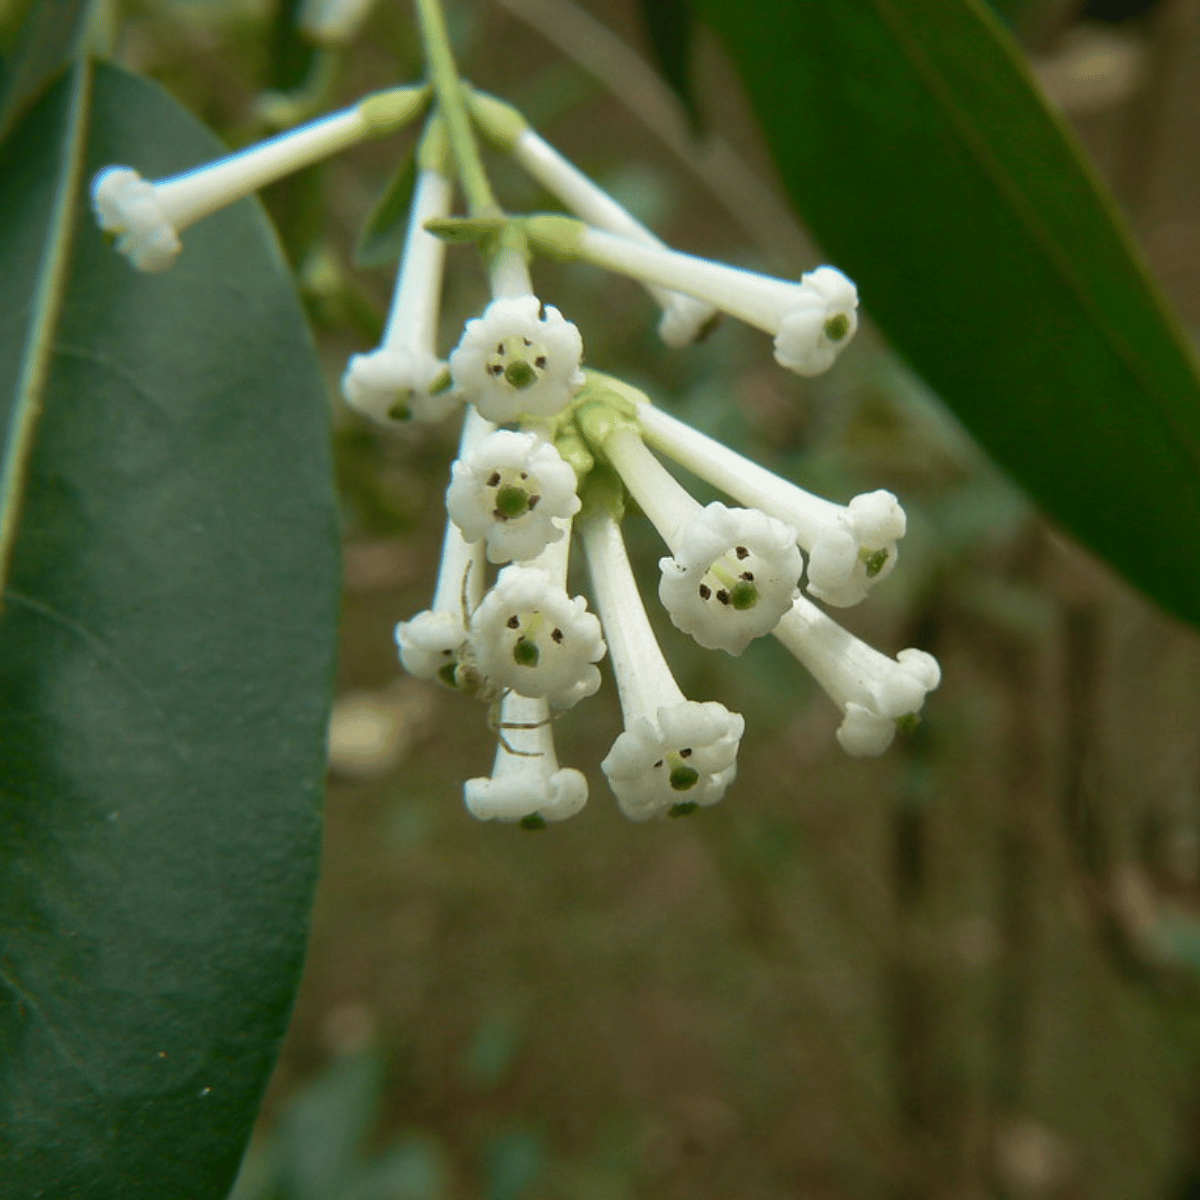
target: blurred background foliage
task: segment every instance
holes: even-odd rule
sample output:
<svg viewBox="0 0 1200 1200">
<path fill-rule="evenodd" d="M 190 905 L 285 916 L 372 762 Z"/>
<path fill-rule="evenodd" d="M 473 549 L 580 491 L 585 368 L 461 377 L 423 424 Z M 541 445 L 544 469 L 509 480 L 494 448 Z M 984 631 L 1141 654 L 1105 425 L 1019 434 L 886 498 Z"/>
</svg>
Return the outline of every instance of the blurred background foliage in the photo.
<svg viewBox="0 0 1200 1200">
<path fill-rule="evenodd" d="M 880 486 L 897 492 L 910 514 L 901 570 L 845 623 L 881 648 L 921 645 L 940 656 L 945 676 L 919 731 L 879 761 L 846 761 L 834 742 L 835 710 L 777 645 L 756 643 L 741 660 L 701 652 L 660 620 L 661 640 L 687 694 L 719 699 L 747 716 L 739 780 L 720 806 L 690 821 L 633 826 L 618 815 L 596 766 L 621 726 L 611 690 L 557 722 L 560 758 L 588 772 L 593 798 L 582 816 L 539 835 L 470 821 L 461 805 L 461 779 L 488 773 L 495 741 L 470 701 L 399 676 L 391 628 L 428 604 L 444 518 L 442 494 L 456 438 L 450 426 L 382 434 L 338 408 L 334 421 L 347 549 L 340 690 L 333 723 L 326 854 L 304 987 L 236 1200 L 525 1200 L 959 1198 L 1179 1198 L 1200 1194 L 1200 653 L 1196 639 L 1055 533 L 868 329 L 827 377 L 801 381 L 774 367 L 763 336 L 727 321 L 704 346 L 678 354 L 659 346 L 651 304 L 636 287 L 588 268 L 537 265 L 538 292 L 581 325 L 590 362 L 639 383 L 678 413 L 802 484 L 838 500 Z M 465 0 L 448 8 L 465 75 L 520 106 L 540 130 L 675 246 L 791 276 L 821 260 L 781 198 L 730 69 L 701 30 L 690 84 L 705 134 L 693 139 L 684 109 L 644 64 L 652 48 L 637 5 L 618 0 Z M 1192 0 L 1132 4 L 1015 0 L 997 5 L 1122 201 L 1153 269 L 1193 331 L 1200 312 L 1200 24 Z M 420 52 L 407 6 L 380 0 L 352 46 L 317 48 L 296 31 L 297 3 L 262 0 L 128 0 L 108 31 L 117 61 L 157 79 L 234 145 L 265 135 L 282 114 L 317 111 L 420 73 Z M 353 266 L 360 229 L 410 145 L 392 138 L 277 186 L 266 196 L 314 321 L 333 393 L 348 355 L 376 344 L 390 293 L 391 266 Z M 469 252 L 451 252 L 441 347 L 485 301 L 484 280 Z M 496 186 L 511 210 L 548 207 L 549 199 L 493 155 Z M 629 523 L 644 581 L 654 578 L 654 536 Z"/>
</svg>

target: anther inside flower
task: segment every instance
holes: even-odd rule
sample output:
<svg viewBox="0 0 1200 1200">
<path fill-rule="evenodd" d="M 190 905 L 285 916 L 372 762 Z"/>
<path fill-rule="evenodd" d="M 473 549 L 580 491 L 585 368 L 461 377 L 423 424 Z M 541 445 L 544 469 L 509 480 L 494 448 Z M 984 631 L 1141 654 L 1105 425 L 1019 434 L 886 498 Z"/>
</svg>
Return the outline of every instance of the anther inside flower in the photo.
<svg viewBox="0 0 1200 1200">
<path fill-rule="evenodd" d="M 638 718 L 619 736 L 601 765 L 624 813 L 634 820 L 644 820 L 661 813 L 711 805 L 719 801 L 736 775 L 736 754 L 744 728 L 744 719 L 717 702 L 683 702 L 658 708 L 656 719 Z"/>
<path fill-rule="evenodd" d="M 437 678 L 450 687 L 456 687 L 455 671 L 458 665 L 460 651 L 467 639 L 467 632 L 459 613 L 427 610 L 418 614 L 410 620 L 397 625 L 395 635 L 401 661 L 406 670 L 416 678 L 431 680 Z"/>
<path fill-rule="evenodd" d="M 372 352 L 352 356 L 342 380 L 342 393 L 348 404 L 365 415 L 382 423 L 411 420 L 436 421 L 450 414 L 461 402 L 462 397 L 452 389 L 448 369 L 434 355 L 414 350 L 383 347 Z"/>
<path fill-rule="evenodd" d="M 682 531 L 677 554 L 661 559 L 659 596 L 673 623 L 705 647 L 740 654 L 751 640 L 770 632 L 792 605 L 803 564 L 793 527 L 754 509 L 731 509 L 716 501 L 700 512 Z"/>
<path fill-rule="evenodd" d="M 446 500 L 448 512 L 468 541 L 486 540 L 487 556 L 493 564 L 535 558 L 549 543 L 559 541 L 564 533 L 554 520 L 571 518 L 579 509 L 575 473 L 551 444 L 532 433 L 499 430 L 486 437 L 466 458 L 454 462 Z"/>
<path fill-rule="evenodd" d="M 535 567 L 511 566 L 502 570 L 492 590 L 485 596 L 470 623 L 476 665 L 495 687 L 511 689 L 524 697 L 544 697 L 554 708 L 565 709 L 597 691 L 601 676 L 595 664 L 606 654 L 599 620 L 588 611 L 583 596 L 569 597 L 563 589 L 553 584 L 547 572 Z"/>
<path fill-rule="evenodd" d="M 583 342 L 576 326 L 547 304 L 544 317 L 539 317 L 540 303 L 535 295 L 524 295 L 494 300 L 480 317 L 468 322 L 460 342 L 450 356 L 450 366 L 456 385 L 486 418 L 500 424 L 518 419 L 521 415 L 550 416 L 560 411 L 585 380 L 580 368 Z"/>
<path fill-rule="evenodd" d="M 897 542 L 906 532 L 906 516 L 894 495 L 883 489 L 854 497 L 846 508 L 824 526 L 809 552 L 807 590 L 813 595 L 831 605 L 842 607 L 858 604 L 873 586 L 891 573 L 897 561 Z"/>
<path fill-rule="evenodd" d="M 802 375 L 818 375 L 830 367 L 857 329 L 857 291 L 854 285 L 841 271 L 829 266 L 823 266 L 803 275 L 794 306 L 782 316 L 775 339 L 775 358 L 781 365 Z"/>
</svg>

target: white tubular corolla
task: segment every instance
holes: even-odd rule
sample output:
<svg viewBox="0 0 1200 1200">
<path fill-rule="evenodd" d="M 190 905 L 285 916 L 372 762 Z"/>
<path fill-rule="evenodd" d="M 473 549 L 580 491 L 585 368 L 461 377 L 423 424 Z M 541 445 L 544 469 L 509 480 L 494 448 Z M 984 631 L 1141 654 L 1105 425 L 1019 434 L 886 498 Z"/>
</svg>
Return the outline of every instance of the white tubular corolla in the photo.
<svg viewBox="0 0 1200 1200">
<path fill-rule="evenodd" d="M 527 564 L 506 567 L 478 606 L 471 621 L 471 641 L 477 667 L 492 686 L 533 698 L 545 698 L 551 706 L 562 711 L 594 693 L 600 685 L 600 673 L 595 664 L 605 655 L 605 644 L 598 619 L 588 611 L 583 596 L 569 597 L 565 589 L 570 541 L 568 527 L 564 536 Z"/>
<path fill-rule="evenodd" d="M 661 560 L 659 597 L 674 624 L 704 647 L 739 655 L 753 639 L 769 632 L 791 605 L 803 567 L 794 528 L 755 509 L 731 509 L 718 502 L 702 507 L 648 450 L 634 424 L 618 421 L 606 434 L 601 446 L 625 484 L 673 553 Z M 580 413 L 586 428 L 588 415 Z"/>
<path fill-rule="evenodd" d="M 508 142 L 507 147 L 525 170 L 572 213 L 597 228 L 648 245 L 663 247 L 663 243 L 627 210 L 523 121 L 513 108 L 523 127 Z M 717 314 L 717 307 L 702 300 L 648 283 L 647 289 L 662 310 L 659 332 L 664 342 L 673 347 L 681 347 L 695 342 Z M 490 97 L 478 97 L 482 103 L 497 105 L 501 103 Z"/>
<path fill-rule="evenodd" d="M 708 303 L 775 336 L 775 357 L 782 366 L 807 377 L 825 372 L 851 340 L 857 328 L 857 292 L 852 282 L 836 268 L 823 266 L 804 274 L 798 284 L 678 252 L 660 245 L 648 244 L 564 218 L 550 216 L 527 218 L 524 225 L 532 241 L 550 253 L 586 261 L 642 282 L 679 291 Z"/>
<path fill-rule="evenodd" d="M 898 556 L 897 543 L 906 530 L 906 515 L 893 493 L 882 490 L 861 494 L 845 506 L 823 499 L 778 476 L 643 400 L 638 400 L 637 418 L 647 442 L 666 456 L 744 504 L 755 507 L 795 527 L 799 544 L 808 554 L 807 589 L 814 596 L 839 608 L 857 604 L 894 569 Z"/>
<path fill-rule="evenodd" d="M 101 229 L 117 236 L 117 247 L 139 271 L 155 272 L 170 268 L 181 250 L 179 235 L 186 227 L 288 174 L 319 161 L 368 138 L 386 135 L 409 121 L 424 104 L 428 93 L 426 88 L 404 88 L 367 97 L 356 105 L 182 174 L 155 182 L 143 179 L 137 171 L 127 166 L 108 166 L 93 179 L 91 190 L 93 207 Z"/>
<path fill-rule="evenodd" d="M 396 626 L 395 637 L 402 665 L 413 677 L 425 679 L 438 678 L 450 687 L 458 687 L 456 671 L 468 641 L 471 616 L 481 602 L 485 567 L 483 542 L 468 543 L 454 521 L 447 520 L 437 581 L 431 608 Z M 469 411 L 460 442 L 460 454 L 467 454 L 494 430 L 495 426 Z"/>
<path fill-rule="evenodd" d="M 548 822 L 562 821 L 578 813 L 586 804 L 588 793 L 586 778 L 579 770 L 559 767 L 554 745 L 549 707 L 544 699 L 527 698 L 510 691 L 500 704 L 500 738 L 491 777 L 472 778 L 463 785 L 466 808 L 476 819 L 514 822 L 536 817 Z"/>
<path fill-rule="evenodd" d="M 798 597 L 791 611 L 779 623 L 773 634 L 811 673 L 845 715 L 836 735 L 844 750 L 853 757 L 880 756 L 891 744 L 897 728 L 917 721 L 927 693 L 939 686 L 941 670 L 934 656 L 918 649 L 903 649 L 893 660 L 849 633 L 804 597 Z"/>
<path fill-rule="evenodd" d="M 583 522 L 582 531 L 595 598 L 605 632 L 626 726 L 601 765 L 625 815 L 640 821 L 665 812 L 680 814 L 718 802 L 736 775 L 736 754 L 744 726 L 743 718 L 716 702 L 696 703 L 685 699 L 666 663 L 642 604 L 618 524 L 610 514 L 598 509 Z"/>
<path fill-rule="evenodd" d="M 470 455 L 452 464 L 452 479 L 446 495 L 447 511 L 469 541 L 485 540 L 488 560 L 495 563 L 533 559 L 551 542 L 564 537 L 560 521 L 572 517 L 580 507 L 575 473 L 552 445 L 533 432 L 498 430 L 482 441 Z"/>
<path fill-rule="evenodd" d="M 460 405 L 462 397 L 452 388 L 449 367 L 436 355 L 436 338 L 446 243 L 425 230 L 425 221 L 448 214 L 452 195 L 452 183 L 445 171 L 446 148 L 440 120 L 427 131 L 418 159 L 419 166 L 405 242 L 388 320 L 380 347 L 369 353 L 352 356 L 342 380 L 342 393 L 350 406 L 379 422 L 388 424 L 404 420 L 433 421 L 444 417 Z"/>
</svg>

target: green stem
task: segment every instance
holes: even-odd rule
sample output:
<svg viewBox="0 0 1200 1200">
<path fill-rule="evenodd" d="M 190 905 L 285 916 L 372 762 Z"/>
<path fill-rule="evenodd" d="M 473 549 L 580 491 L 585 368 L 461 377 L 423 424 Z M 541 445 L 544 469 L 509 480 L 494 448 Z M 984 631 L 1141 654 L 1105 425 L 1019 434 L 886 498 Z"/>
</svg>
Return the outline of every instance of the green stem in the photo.
<svg viewBox="0 0 1200 1200">
<path fill-rule="evenodd" d="M 486 174 L 465 103 L 463 90 L 450 45 L 440 0 L 414 0 L 432 82 L 441 112 L 444 118 L 455 163 L 471 216 L 497 216 L 500 211 Z"/>
</svg>

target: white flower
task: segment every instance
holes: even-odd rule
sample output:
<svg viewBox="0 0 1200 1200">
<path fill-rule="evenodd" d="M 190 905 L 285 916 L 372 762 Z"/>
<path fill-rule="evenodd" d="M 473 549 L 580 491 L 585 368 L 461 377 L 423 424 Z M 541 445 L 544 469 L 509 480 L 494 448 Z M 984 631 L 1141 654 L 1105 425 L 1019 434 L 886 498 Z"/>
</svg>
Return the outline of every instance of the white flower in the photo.
<svg viewBox="0 0 1200 1200">
<path fill-rule="evenodd" d="M 852 282 L 834 267 L 823 266 L 805 274 L 799 282 L 791 282 L 722 264 L 559 217 L 549 216 L 528 218 L 522 226 L 533 243 L 560 257 L 581 259 L 639 281 L 689 295 L 776 336 L 775 358 L 784 366 L 805 376 L 826 370 L 852 338 L 857 326 L 857 293 Z"/>
<path fill-rule="evenodd" d="M 490 420 L 501 423 L 517 420 L 521 415 L 550 416 L 560 411 L 585 379 L 579 367 L 582 355 L 582 339 L 576 326 L 547 304 L 544 318 L 539 318 L 540 303 L 536 296 L 529 294 L 494 299 L 481 316 L 468 322 L 460 342 L 450 356 L 450 368 L 457 388 Z"/>
<path fill-rule="evenodd" d="M 638 717 L 620 734 L 601 765 L 623 812 L 633 820 L 643 820 L 678 806 L 708 806 L 719 801 L 736 775 L 736 756 L 745 720 L 716 702 L 701 703 L 684 701 L 659 708 L 653 718 Z"/>
<path fill-rule="evenodd" d="M 445 243 L 425 230 L 425 221 L 448 213 L 451 199 L 451 183 L 439 159 L 436 166 L 422 167 L 417 176 L 406 237 L 388 321 L 380 348 L 369 353 L 352 356 L 342 380 L 342 392 L 349 405 L 382 424 L 406 420 L 433 421 L 442 419 L 459 406 L 463 397 L 452 388 L 448 366 L 437 357 L 435 348 Z M 437 131 L 432 127 L 421 146 L 423 156 Z"/>
<path fill-rule="evenodd" d="M 356 38 L 374 6 L 375 0 L 304 0 L 297 22 L 298 26 L 309 39 L 320 47 L 339 47 L 347 45 Z"/>
<path fill-rule="evenodd" d="M 428 92 L 423 88 L 404 88 L 367 97 L 357 105 L 182 174 L 156 182 L 145 180 L 129 166 L 110 166 L 101 171 L 92 182 L 92 202 L 100 228 L 117 236 L 117 248 L 139 270 L 154 272 L 169 268 L 181 250 L 178 234 L 193 223 L 277 179 L 331 155 L 366 138 L 386 134 L 406 123 L 424 105 Z"/>
<path fill-rule="evenodd" d="M 116 249 L 127 257 L 136 269 L 146 272 L 159 272 L 171 266 L 182 249 L 175 227 L 153 183 L 145 180 L 131 167 L 109 166 L 93 179 L 91 192 L 93 206 L 100 229 L 117 235 Z"/>
<path fill-rule="evenodd" d="M 853 636 L 801 595 L 773 632 L 780 642 L 802 662 L 845 714 L 837 736 L 846 753 L 856 757 L 881 755 L 892 742 L 898 724 L 903 726 L 918 719 L 926 694 L 940 683 L 940 669 L 934 656 L 917 649 L 904 649 L 893 660 Z"/>
<path fill-rule="evenodd" d="M 570 597 L 542 568 L 531 566 L 510 566 L 501 571 L 494 587 L 482 600 L 471 621 L 471 638 L 477 666 L 492 684 L 532 698 L 546 698 L 554 708 L 566 709 L 597 690 L 601 678 L 596 664 L 606 652 L 599 621 L 587 609 L 583 596 Z"/>
<path fill-rule="evenodd" d="M 853 283 L 836 268 L 824 266 L 803 275 L 796 305 L 784 314 L 780 320 L 774 343 L 775 358 L 783 366 L 801 375 L 811 376 L 826 372 L 857 330 L 857 292 Z"/>
<path fill-rule="evenodd" d="M 803 564 L 793 528 L 755 509 L 730 509 L 717 501 L 707 506 L 682 530 L 675 556 L 661 559 L 659 596 L 673 623 L 707 649 L 722 649 L 734 655 L 741 654 L 750 641 L 769 632 L 792 605 Z"/>
<path fill-rule="evenodd" d="M 890 574 L 897 561 L 897 539 L 903 537 L 906 529 L 905 513 L 892 493 L 882 489 L 854 497 L 846 508 L 833 515 L 822 527 L 810 550 L 806 589 L 813 595 L 838 608 L 860 603 L 872 586 Z"/>
<path fill-rule="evenodd" d="M 811 494 L 659 409 L 635 393 L 637 416 L 645 441 L 704 480 L 739 500 L 795 527 L 799 544 L 808 554 L 807 590 L 825 602 L 842 608 L 860 602 L 870 589 L 890 574 L 898 560 L 897 540 L 905 534 L 905 513 L 892 493 L 880 490 L 855 497 L 846 507 Z"/>
<path fill-rule="evenodd" d="M 452 611 L 427 610 L 396 626 L 395 637 L 402 665 L 414 678 L 427 679 L 439 678 L 450 687 L 456 686 L 455 674 L 460 652 L 467 640 L 468 632 L 461 615 Z"/>
<path fill-rule="evenodd" d="M 601 615 L 626 726 L 602 764 L 623 813 L 638 821 L 663 812 L 681 814 L 717 802 L 736 774 L 736 750 L 745 725 L 742 718 L 715 702 L 695 703 L 685 699 L 668 667 L 641 602 L 617 520 L 598 506 L 583 523 L 582 531 L 597 607 Z"/>
<path fill-rule="evenodd" d="M 412 420 L 429 422 L 442 419 L 459 406 L 462 398 L 449 386 L 450 381 L 445 365 L 432 353 L 417 347 L 397 348 L 382 346 L 371 353 L 352 355 L 341 383 L 343 396 L 351 407 L 378 422 L 388 423 Z"/>
<path fill-rule="evenodd" d="M 439 678 L 449 687 L 462 687 L 460 665 L 470 657 L 469 620 L 481 601 L 484 568 L 482 543 L 467 543 L 457 525 L 447 520 L 437 581 L 431 608 L 396 626 L 395 637 L 402 664 L 416 678 Z M 466 454 L 493 430 L 493 426 L 472 412 L 464 423 L 459 452 Z"/>
<path fill-rule="evenodd" d="M 447 510 L 468 541 L 486 540 L 488 560 L 494 563 L 531 559 L 564 534 L 556 519 L 570 518 L 580 509 L 575 472 L 563 459 L 553 445 L 533 433 L 499 430 L 485 439 L 467 456 L 452 465 L 452 480 L 446 494 Z"/>
<path fill-rule="evenodd" d="M 586 778 L 577 769 L 559 768 L 554 748 L 549 709 L 545 699 L 533 699 L 510 693 L 503 699 L 500 709 L 500 736 L 492 776 L 468 780 L 464 786 L 464 799 L 469 812 L 479 820 L 524 821 L 535 818 L 551 822 L 562 821 L 578 813 L 586 804 L 588 793 Z"/>
</svg>

